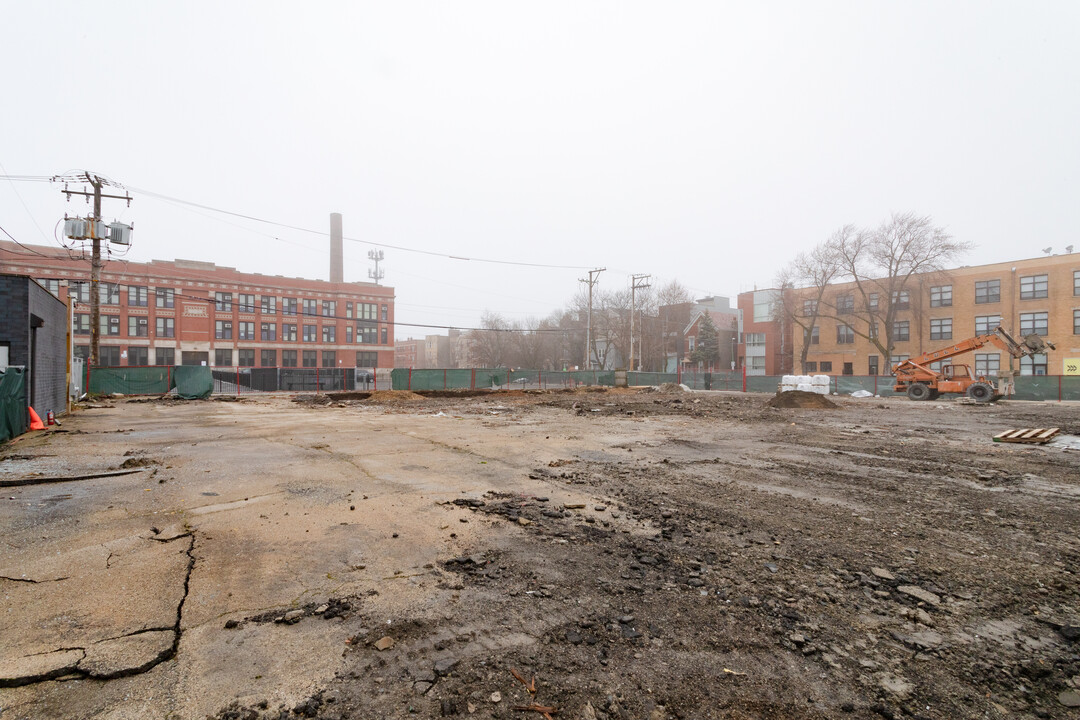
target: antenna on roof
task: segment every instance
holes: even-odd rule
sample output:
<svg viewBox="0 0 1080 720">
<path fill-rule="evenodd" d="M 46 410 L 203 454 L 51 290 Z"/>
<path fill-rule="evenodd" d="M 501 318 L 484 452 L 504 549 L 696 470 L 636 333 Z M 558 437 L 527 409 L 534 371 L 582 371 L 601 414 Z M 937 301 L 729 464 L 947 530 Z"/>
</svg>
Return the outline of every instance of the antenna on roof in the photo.
<svg viewBox="0 0 1080 720">
<path fill-rule="evenodd" d="M 1041 250 L 1045 253 L 1045 254 L 1050 255 L 1052 251 L 1052 247 L 1048 247 Z"/>
</svg>

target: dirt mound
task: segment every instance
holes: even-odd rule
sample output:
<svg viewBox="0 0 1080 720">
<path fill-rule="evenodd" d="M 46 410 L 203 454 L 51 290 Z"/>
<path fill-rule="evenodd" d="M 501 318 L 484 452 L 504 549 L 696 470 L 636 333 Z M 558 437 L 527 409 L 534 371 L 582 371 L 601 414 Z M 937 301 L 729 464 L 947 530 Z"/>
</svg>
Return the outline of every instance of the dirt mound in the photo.
<svg viewBox="0 0 1080 720">
<path fill-rule="evenodd" d="M 826 396 L 815 393 L 795 390 L 779 393 L 766 404 L 770 407 L 781 408 L 822 409 L 835 409 L 840 407 Z"/>
<path fill-rule="evenodd" d="M 426 399 L 423 396 L 413 392 L 404 390 L 392 390 L 388 391 L 379 391 L 373 392 L 368 400 L 369 403 L 380 404 L 389 404 L 418 401 Z"/>
</svg>

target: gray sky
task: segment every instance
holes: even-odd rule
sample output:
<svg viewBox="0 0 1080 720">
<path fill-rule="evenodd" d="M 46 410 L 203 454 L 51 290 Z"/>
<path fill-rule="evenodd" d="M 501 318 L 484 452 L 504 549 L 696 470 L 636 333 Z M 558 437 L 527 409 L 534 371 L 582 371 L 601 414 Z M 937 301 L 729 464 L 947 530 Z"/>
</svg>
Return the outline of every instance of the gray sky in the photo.
<svg viewBox="0 0 1080 720">
<path fill-rule="evenodd" d="M 977 244 L 967 264 L 1036 256 L 1045 247 L 1080 246 L 1080 42 L 1080 2 L 917 2 L 559 2 L 529 3 L 31 2 L 0 0 L 4 76 L 0 125 L 0 173 L 47 175 L 88 168 L 135 188 L 292 225 L 328 232 L 330 211 L 343 213 L 345 236 L 449 255 L 557 265 L 607 267 L 600 288 L 627 287 L 629 273 L 652 273 L 659 283 L 677 278 L 697 294 L 726 294 L 769 285 L 785 259 L 846 223 L 876 224 L 896 210 L 930 214 L 954 235 Z M 385 249 L 385 283 L 396 288 L 399 321 L 471 326 L 487 308 L 515 319 L 543 316 L 570 300 L 586 271 L 498 265 Z M 138 192 L 131 208 L 106 202 L 105 215 L 136 222 L 130 260 L 197 258 L 254 272 L 321 278 L 328 276 L 328 239 L 177 205 Z M 0 224 L 23 243 L 52 243 L 54 225 L 64 212 L 84 213 L 85 204 L 66 204 L 54 185 L 0 181 Z M 345 280 L 367 280 L 369 245 L 345 242 Z M 400 327 L 398 337 L 425 333 Z"/>
</svg>

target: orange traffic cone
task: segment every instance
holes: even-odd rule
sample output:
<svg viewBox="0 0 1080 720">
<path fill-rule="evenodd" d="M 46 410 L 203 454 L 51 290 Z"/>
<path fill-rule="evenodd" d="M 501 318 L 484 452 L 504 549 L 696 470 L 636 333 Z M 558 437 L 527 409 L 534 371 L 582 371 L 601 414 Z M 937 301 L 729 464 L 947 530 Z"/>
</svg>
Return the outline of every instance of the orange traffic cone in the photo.
<svg viewBox="0 0 1080 720">
<path fill-rule="evenodd" d="M 30 430 L 41 430 L 45 429 L 45 425 L 32 407 L 28 407 L 29 414 L 31 419 Z"/>
</svg>

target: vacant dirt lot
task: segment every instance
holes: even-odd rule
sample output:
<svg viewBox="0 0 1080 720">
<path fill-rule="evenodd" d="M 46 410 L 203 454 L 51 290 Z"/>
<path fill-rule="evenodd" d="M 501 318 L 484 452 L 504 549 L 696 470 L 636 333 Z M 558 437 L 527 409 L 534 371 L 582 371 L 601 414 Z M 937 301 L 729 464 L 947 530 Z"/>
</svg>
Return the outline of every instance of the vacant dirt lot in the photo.
<svg viewBox="0 0 1080 720">
<path fill-rule="evenodd" d="M 117 400 L 78 411 L 60 429 L 24 437 L 0 450 L 0 718 L 402 718 L 406 717 L 553 718 L 1074 718 L 1080 701 L 1080 455 L 1058 447 L 994 444 L 991 435 L 1015 427 L 1055 427 L 1080 435 L 1080 407 L 1020 402 L 987 407 L 839 397 L 837 409 L 781 409 L 766 406 L 767 397 L 704 393 L 613 391 L 423 398 L 402 392 L 328 401 L 321 397 L 187 402 Z"/>
</svg>

